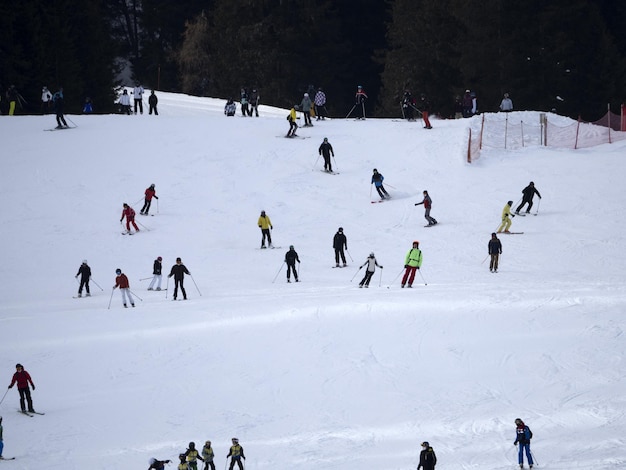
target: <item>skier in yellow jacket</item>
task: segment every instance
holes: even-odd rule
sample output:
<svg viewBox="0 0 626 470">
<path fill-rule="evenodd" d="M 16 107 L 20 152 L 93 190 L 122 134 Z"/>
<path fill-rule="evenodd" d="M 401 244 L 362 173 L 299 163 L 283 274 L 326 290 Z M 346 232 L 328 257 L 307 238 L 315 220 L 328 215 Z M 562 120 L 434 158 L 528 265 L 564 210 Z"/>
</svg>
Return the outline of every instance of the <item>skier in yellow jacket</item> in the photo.
<svg viewBox="0 0 626 470">
<path fill-rule="evenodd" d="M 403 277 L 401 287 L 404 288 L 408 280 L 408 287 L 411 288 L 415 277 L 416 270 L 420 269 L 422 262 L 422 253 L 419 247 L 419 242 L 414 240 L 412 247 L 407 254 L 405 258 L 405 267 L 406 271 Z"/>
<path fill-rule="evenodd" d="M 269 247 L 272 248 L 271 232 L 270 232 L 273 228 L 270 218 L 267 216 L 265 211 L 263 210 L 260 215 L 258 222 L 258 226 L 262 232 L 262 243 L 261 248 L 264 249 L 266 248 L 265 244 L 265 240 L 267 236 L 267 238 Z"/>
<path fill-rule="evenodd" d="M 508 201 L 504 207 L 502 211 L 502 222 L 497 231 L 497 233 L 502 233 L 504 230 L 504 233 L 509 233 L 509 229 L 512 223 L 512 218 L 516 215 L 511 213 L 511 207 L 514 201 Z"/>
<path fill-rule="evenodd" d="M 295 137 L 296 135 L 295 133 L 298 128 L 297 121 L 296 123 L 297 118 L 297 114 L 296 113 L 298 107 L 299 106 L 295 105 L 291 108 L 289 115 L 287 116 L 287 120 L 288 120 L 290 124 L 290 128 L 286 136 L 287 137 Z"/>
<path fill-rule="evenodd" d="M 240 470 L 244 470 L 241 460 L 245 460 L 244 452 L 242 446 L 240 446 L 237 438 L 232 438 L 232 445 L 226 458 L 231 457 L 231 462 L 228 470 L 233 470 L 235 463 L 237 464 Z"/>
</svg>

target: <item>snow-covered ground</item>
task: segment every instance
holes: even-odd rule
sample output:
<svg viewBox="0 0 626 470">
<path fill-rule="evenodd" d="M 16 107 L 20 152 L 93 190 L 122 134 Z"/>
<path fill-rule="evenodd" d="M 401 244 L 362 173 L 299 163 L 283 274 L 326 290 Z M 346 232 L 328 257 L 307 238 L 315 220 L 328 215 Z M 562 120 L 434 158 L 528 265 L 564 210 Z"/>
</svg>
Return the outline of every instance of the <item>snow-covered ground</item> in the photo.
<svg viewBox="0 0 626 470">
<path fill-rule="evenodd" d="M 223 101 L 160 93 L 159 116 L 69 116 L 76 129 L 43 133 L 55 125 L 53 117 L 0 117 L 1 164 L 0 367 L 6 388 L 19 361 L 35 381 L 34 404 L 46 416 L 20 416 L 16 388 L 10 389 L 0 407 L 4 430 L 5 469 L 147 469 L 149 457 L 176 459 L 190 441 L 212 440 L 218 469 L 224 468 L 231 437 L 237 436 L 246 452 L 246 470 L 410 469 L 417 466 L 420 442 L 427 439 L 436 451 L 441 469 L 503 469 L 517 466 L 513 419 L 520 417 L 531 427 L 538 468 L 603 470 L 625 468 L 626 348 L 624 336 L 626 219 L 622 215 L 626 141 L 578 151 L 530 147 L 515 151 L 487 150 L 471 166 L 464 161 L 469 120 L 433 121 L 434 130 L 425 131 L 420 122 L 329 120 L 298 132 L 307 139 L 285 139 L 287 111 L 261 107 L 261 118 L 224 117 Z M 512 229 L 524 235 L 502 235 L 503 251 L 498 275 L 488 271 L 487 243 L 507 200 L 519 201 L 522 189 L 533 179 L 542 197 L 537 216 L 515 217 Z M 171 293 L 146 291 L 154 259 L 159 255 L 167 272 L 179 255 L 194 277 L 186 279 L 187 301 L 171 302 Z M 144 190 L 153 182 L 158 190 L 151 217 L 137 216 L 142 232 L 123 237 L 119 219 L 124 201 L 140 210 Z M 412 241 L 419 240 L 425 261 L 413 289 L 400 289 L 399 276 Z M 133 292 L 142 298 L 135 309 L 123 309 L 119 291 L 112 291 L 116 267 L 128 274 Z M 349 267 L 335 270 L 332 238 L 340 225 L 348 237 Z M 92 297 L 77 299 L 76 271 L 84 258 L 93 270 Z M 291 243 L 299 253 L 301 283 L 286 284 L 283 257 Z M 272 218 L 275 250 L 260 250 L 260 231 L 255 223 L 262 209 Z M 360 266 L 372 250 L 385 269 L 376 271 L 369 289 L 359 289 Z M 337 175 L 325 175 L 316 149 L 327 136 L 335 150 Z M 369 182 L 374 167 L 383 174 L 392 199 L 377 205 Z M 439 226 L 424 229 L 423 206 L 413 206 L 427 188 Z M 525 121 L 540 119 L 524 112 Z"/>
</svg>

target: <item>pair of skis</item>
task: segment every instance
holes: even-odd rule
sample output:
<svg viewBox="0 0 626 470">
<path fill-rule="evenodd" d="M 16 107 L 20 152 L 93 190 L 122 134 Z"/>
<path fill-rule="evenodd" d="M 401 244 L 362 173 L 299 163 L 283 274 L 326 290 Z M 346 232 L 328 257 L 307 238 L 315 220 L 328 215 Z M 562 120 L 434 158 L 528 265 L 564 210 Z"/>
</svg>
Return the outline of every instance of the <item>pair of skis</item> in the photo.
<svg viewBox="0 0 626 470">
<path fill-rule="evenodd" d="M 33 411 L 26 411 L 18 410 L 18 412 L 22 414 L 30 417 L 34 417 L 34 415 L 45 415 L 45 413 Z"/>
</svg>

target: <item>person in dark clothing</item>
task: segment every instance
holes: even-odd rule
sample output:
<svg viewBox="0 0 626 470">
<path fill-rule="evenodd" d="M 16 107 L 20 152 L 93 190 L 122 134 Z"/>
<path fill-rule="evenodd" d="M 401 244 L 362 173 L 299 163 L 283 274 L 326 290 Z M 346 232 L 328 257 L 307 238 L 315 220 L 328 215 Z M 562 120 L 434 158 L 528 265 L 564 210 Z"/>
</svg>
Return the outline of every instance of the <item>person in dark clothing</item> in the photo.
<svg viewBox="0 0 626 470">
<path fill-rule="evenodd" d="M 333 239 L 333 246 L 335 253 L 336 267 L 340 267 L 340 257 L 343 263 L 343 267 L 347 266 L 345 254 L 343 249 L 347 250 L 347 238 L 343 232 L 343 228 L 339 226 L 339 228 Z"/>
<path fill-rule="evenodd" d="M 532 438 L 532 433 L 527 425 L 519 418 L 515 419 L 516 429 L 516 438 L 513 445 L 519 444 L 518 459 L 519 467 L 523 469 L 523 457 L 525 452 L 528 463 L 530 468 L 532 469 L 534 464 L 533 457 L 530 448 L 530 442 Z"/>
<path fill-rule="evenodd" d="M 242 116 L 244 116 L 244 117 L 248 115 L 248 108 L 249 104 L 248 99 L 248 93 L 246 88 L 245 87 L 241 87 L 240 94 L 240 100 Z"/>
<path fill-rule="evenodd" d="M 176 300 L 179 286 L 184 298 L 182 299 L 187 300 L 186 292 L 184 288 L 184 274 L 190 275 L 190 273 L 182 262 L 180 256 L 176 260 L 176 264 L 172 266 L 171 271 L 168 277 L 170 279 L 174 275 L 175 285 L 173 296 L 173 300 Z"/>
<path fill-rule="evenodd" d="M 144 204 L 140 212 L 141 215 L 148 215 L 148 214 L 151 204 L 152 197 L 158 200 L 155 189 L 155 184 L 151 184 L 145 191 L 145 195 Z"/>
<path fill-rule="evenodd" d="M 365 107 L 365 103 L 368 97 L 364 90 L 362 86 L 358 86 L 357 91 L 355 97 L 355 105 L 357 108 L 361 107 L 361 116 L 357 116 L 357 119 L 365 119 L 366 117 Z"/>
<path fill-rule="evenodd" d="M 253 88 L 251 94 L 250 92 L 249 100 L 249 104 L 250 106 L 248 111 L 248 115 L 251 117 L 254 112 L 255 116 L 255 117 L 259 117 L 258 108 L 258 106 L 260 102 L 260 96 L 257 89 Z"/>
<path fill-rule="evenodd" d="M 377 169 L 373 169 L 373 174 L 371 180 L 371 184 L 374 184 L 379 195 L 382 201 L 383 200 L 390 197 L 383 185 L 384 176 L 380 173 L 379 173 Z"/>
<path fill-rule="evenodd" d="M 68 127 L 67 123 L 64 118 L 64 101 L 63 88 L 61 87 L 53 96 L 53 104 L 56 115 L 57 125 L 57 129 L 67 128 Z"/>
<path fill-rule="evenodd" d="M 296 262 L 300 263 L 300 261 L 297 253 L 295 250 L 293 245 L 290 245 L 289 250 L 285 255 L 285 262 L 287 265 L 287 283 L 291 282 L 290 277 L 291 272 L 293 271 L 295 282 L 299 282 L 298 278 L 298 274 L 295 265 Z"/>
<path fill-rule="evenodd" d="M 153 278 L 147 290 L 154 290 L 161 291 L 162 269 L 162 257 L 160 256 L 156 258 L 153 264 Z M 154 284 L 157 283 L 156 289 L 154 289 Z"/>
<path fill-rule="evenodd" d="M 409 90 L 406 90 L 404 94 L 403 99 L 401 103 L 402 108 L 404 117 L 409 121 L 414 121 L 414 112 L 416 104 L 415 100 Z"/>
<path fill-rule="evenodd" d="M 464 118 L 468 118 L 472 117 L 473 99 L 471 95 L 471 93 L 469 89 L 467 89 L 464 94 L 462 100 L 462 114 Z"/>
<path fill-rule="evenodd" d="M 531 181 L 527 187 L 522 190 L 523 196 L 522 201 L 515 211 L 516 214 L 518 214 L 525 204 L 528 204 L 528 209 L 527 207 L 526 213 L 530 213 L 530 211 L 533 205 L 533 199 L 535 193 L 541 200 L 541 196 L 538 190 L 536 189 L 533 181 Z"/>
<path fill-rule="evenodd" d="M 329 142 L 327 137 L 325 137 L 322 143 L 319 148 L 319 155 L 322 155 L 324 159 L 324 170 L 331 173 L 333 172 L 332 168 L 331 159 L 331 154 L 334 158 L 334 151 L 331 144 Z"/>
<path fill-rule="evenodd" d="M 423 193 L 424 197 L 422 202 L 414 204 L 415 206 L 423 204 L 425 209 L 425 217 L 428 222 L 428 226 L 436 225 L 438 223 L 437 220 L 430 216 L 430 212 L 432 205 L 432 200 L 429 196 L 428 191 L 424 190 Z"/>
<path fill-rule="evenodd" d="M 83 260 L 81 265 L 79 268 L 77 273 L 75 276 L 76 280 L 80 274 L 81 277 L 78 292 L 78 297 L 81 297 L 83 288 L 84 287 L 86 291 L 86 296 L 89 297 L 90 295 L 89 281 L 91 276 L 91 270 L 87 263 L 87 260 Z"/>
<path fill-rule="evenodd" d="M 422 93 L 420 99 L 419 108 L 422 114 L 422 118 L 424 121 L 424 129 L 433 129 L 429 120 L 429 116 L 431 111 L 431 105 L 425 94 Z"/>
<path fill-rule="evenodd" d="M 151 458 L 149 462 L 150 466 L 148 470 L 164 470 L 165 466 L 165 464 L 168 464 L 172 461 L 168 460 L 158 460 L 154 458 Z"/>
<path fill-rule="evenodd" d="M 29 387 L 29 383 L 33 391 L 35 390 L 35 386 L 29 373 L 25 371 L 23 366 L 19 362 L 16 366 L 16 371 L 8 388 L 11 389 L 17 382 L 17 386 L 20 397 L 20 406 L 22 412 L 26 412 L 26 402 L 28 405 L 28 412 L 35 412 L 33 405 Z"/>
<path fill-rule="evenodd" d="M 488 244 L 488 253 L 491 257 L 490 264 L 490 272 L 496 272 L 497 274 L 498 266 L 499 256 L 502 252 L 502 246 L 500 241 L 497 237 L 497 235 L 495 232 L 491 234 L 491 238 Z"/>
<path fill-rule="evenodd" d="M 155 94 L 155 90 L 151 90 L 151 93 L 148 100 L 149 106 L 149 115 L 150 115 L 154 112 L 155 115 L 158 115 L 157 105 L 158 103 L 158 98 Z"/>
<path fill-rule="evenodd" d="M 418 465 L 417 470 L 434 470 L 437 462 L 437 459 L 433 449 L 426 440 L 425 442 L 421 443 L 422 449 L 420 453 L 420 460 Z"/>
<path fill-rule="evenodd" d="M 227 455 L 227 459 L 231 456 L 231 462 L 228 470 L 233 470 L 235 463 L 237 464 L 240 470 L 244 470 L 243 463 L 242 465 L 241 459 L 245 460 L 246 458 L 244 454 L 244 451 L 237 438 L 232 438 L 232 444 Z"/>
</svg>

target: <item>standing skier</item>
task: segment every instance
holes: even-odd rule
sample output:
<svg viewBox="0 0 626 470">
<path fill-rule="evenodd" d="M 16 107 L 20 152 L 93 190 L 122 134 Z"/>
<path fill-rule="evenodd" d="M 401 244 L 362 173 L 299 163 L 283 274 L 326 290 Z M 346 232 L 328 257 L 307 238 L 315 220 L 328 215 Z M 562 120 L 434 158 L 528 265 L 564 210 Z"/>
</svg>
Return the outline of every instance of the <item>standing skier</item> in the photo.
<svg viewBox="0 0 626 470">
<path fill-rule="evenodd" d="M 527 187 L 522 190 L 523 196 L 522 201 L 515 211 L 516 214 L 518 214 L 525 204 L 528 204 L 528 209 L 527 207 L 526 213 L 530 213 L 530 211 L 533 205 L 533 200 L 534 194 L 538 195 L 539 199 L 541 199 L 541 196 L 538 190 L 536 189 L 533 181 L 531 181 Z"/>
<path fill-rule="evenodd" d="M 431 109 L 431 105 L 429 101 L 423 92 L 421 95 L 419 107 L 420 111 L 421 111 L 425 126 L 423 127 L 426 129 L 433 129 L 429 120 L 429 116 Z"/>
<path fill-rule="evenodd" d="M 296 260 L 299 264 L 300 262 L 297 252 L 295 250 L 293 245 L 290 245 L 289 250 L 285 255 L 285 260 L 284 260 L 287 265 L 287 282 L 290 283 L 290 273 L 293 271 L 295 282 L 299 282 L 298 278 L 298 274 L 295 266 Z"/>
<path fill-rule="evenodd" d="M 518 457 L 518 461 L 520 468 L 524 468 L 523 463 L 523 456 L 525 452 L 528 463 L 530 468 L 532 469 L 534 464 L 533 457 L 530 448 L 530 441 L 532 438 L 532 433 L 528 426 L 525 425 L 523 421 L 519 418 L 515 419 L 516 429 L 516 438 L 513 445 L 519 444 Z"/>
<path fill-rule="evenodd" d="M 364 277 L 359 284 L 359 287 L 362 288 L 363 287 L 368 288 L 371 279 L 375 271 L 376 265 L 383 270 L 383 265 L 378 265 L 377 261 L 373 252 L 372 252 L 364 264 L 360 266 L 359 270 L 360 269 L 367 265 L 366 271 Z"/>
<path fill-rule="evenodd" d="M 424 190 L 423 193 L 424 197 L 422 202 L 416 203 L 415 206 L 423 204 L 425 209 L 425 217 L 428 222 L 428 226 L 434 225 L 438 223 L 437 220 L 430 216 L 430 212 L 432 205 L 432 200 L 429 195 L 428 191 Z"/>
<path fill-rule="evenodd" d="M 511 112 L 513 109 L 513 104 L 511 99 L 510 98 L 508 93 L 505 93 L 500 105 L 500 110 L 504 112 Z"/>
<path fill-rule="evenodd" d="M 119 102 L 121 107 L 121 113 L 124 114 L 130 115 L 131 113 L 131 106 L 130 97 L 128 94 L 128 90 L 124 89 L 122 94 L 119 98 Z"/>
<path fill-rule="evenodd" d="M 420 269 L 422 262 L 422 253 L 419 247 L 419 241 L 414 241 L 411 248 L 407 254 L 405 258 L 404 266 L 406 270 L 404 275 L 402 279 L 401 287 L 404 288 L 408 280 L 408 287 L 411 288 L 415 277 L 416 270 Z"/>
<path fill-rule="evenodd" d="M 327 137 L 324 137 L 323 143 L 319 146 L 319 155 L 322 155 L 324 159 L 324 170 L 331 173 L 333 172 L 332 168 L 331 159 L 331 154 L 334 159 L 334 151 L 332 146 L 329 142 Z"/>
<path fill-rule="evenodd" d="M 409 90 L 405 90 L 401 104 L 403 112 L 404 117 L 409 121 L 414 121 L 414 112 L 416 104 L 415 100 Z"/>
<path fill-rule="evenodd" d="M 368 98 L 368 97 L 364 90 L 362 86 L 358 85 L 355 97 L 356 102 L 354 106 L 362 108 L 361 109 L 361 116 L 357 116 L 357 119 L 365 119 L 366 115 L 365 108 L 365 103 Z"/>
<path fill-rule="evenodd" d="M 491 259 L 490 262 L 490 272 L 493 272 L 497 273 L 498 268 L 499 256 L 502 252 L 502 246 L 500 241 L 497 237 L 496 233 L 492 233 L 490 241 L 488 243 L 488 253 Z"/>
<path fill-rule="evenodd" d="M 334 236 L 333 241 L 333 246 L 335 254 L 336 267 L 340 267 L 339 260 L 340 262 L 340 257 L 343 263 L 343 267 L 347 267 L 346 258 L 344 252 L 344 247 L 347 251 L 347 238 L 343 232 L 343 228 L 339 227 L 337 232 Z"/>
<path fill-rule="evenodd" d="M 140 114 L 143 114 L 143 97 L 144 89 L 138 81 L 135 86 L 132 93 L 134 96 L 134 114 L 137 114 L 137 111 L 139 107 Z"/>
<path fill-rule="evenodd" d="M 373 174 L 371 180 L 371 184 L 374 184 L 379 195 L 382 200 L 390 198 L 389 194 L 388 194 L 383 185 L 384 176 L 375 168 L 373 170 Z"/>
<path fill-rule="evenodd" d="M 144 204 L 140 212 L 141 215 L 148 215 L 148 214 L 151 204 L 152 197 L 158 200 L 155 189 L 155 184 L 151 184 L 145 191 L 145 195 Z"/>
<path fill-rule="evenodd" d="M 327 115 L 326 106 L 325 108 L 326 102 L 326 96 L 322 89 L 323 88 L 318 88 L 317 92 L 315 95 L 314 100 L 315 108 L 316 120 L 324 120 Z"/>
<path fill-rule="evenodd" d="M 418 465 L 417 470 L 434 470 L 437 462 L 436 456 L 433 449 L 426 440 L 425 442 L 421 443 L 422 449 L 420 453 L 420 460 Z"/>
<path fill-rule="evenodd" d="M 49 114 L 50 104 L 52 100 L 52 95 L 51 93 L 46 86 L 43 86 L 42 91 L 41 97 L 42 105 L 41 110 L 42 108 L 42 114 L 47 115 L 45 114 Z"/>
<path fill-rule="evenodd" d="M 255 116 L 255 117 L 259 117 L 258 108 L 260 101 L 260 96 L 256 88 L 253 88 L 249 98 L 250 109 L 249 109 L 248 114 L 251 118 L 254 112 Z"/>
<path fill-rule="evenodd" d="M 264 249 L 266 248 L 265 243 L 266 237 L 267 239 L 269 248 L 272 248 L 271 231 L 273 228 L 270 218 L 266 214 L 264 210 L 262 210 L 257 223 L 262 232 L 262 243 L 261 248 Z"/>
<path fill-rule="evenodd" d="M 83 287 L 85 287 L 86 292 L 86 296 L 89 297 L 90 295 L 89 281 L 91 276 L 91 270 L 87 263 L 87 260 L 83 260 L 81 265 L 78 270 L 77 274 L 75 276 L 76 280 L 80 274 L 81 278 L 80 283 L 78 291 L 78 297 L 82 296 Z"/>
<path fill-rule="evenodd" d="M 154 290 L 161 291 L 162 271 L 162 257 L 160 256 L 156 258 L 153 264 L 153 278 L 150 283 L 148 290 Z M 153 289 L 155 283 L 157 283 L 156 289 Z"/>
<path fill-rule="evenodd" d="M 502 217 L 501 215 L 502 222 L 497 231 L 497 233 L 505 232 L 503 233 L 509 233 L 509 229 L 512 223 L 512 217 L 515 217 L 515 214 L 511 214 L 511 207 L 514 201 L 508 201 L 504 207 L 502 211 Z"/>
<path fill-rule="evenodd" d="M 22 412 L 26 412 L 26 403 L 28 406 L 28 412 L 35 412 L 32 401 L 29 384 L 34 392 L 35 386 L 29 373 L 25 371 L 23 366 L 19 363 L 15 365 L 16 371 L 13 376 L 10 384 L 7 388 L 11 389 L 16 383 L 20 397 L 20 406 Z"/>
<path fill-rule="evenodd" d="M 203 460 L 198 451 L 195 447 L 195 443 L 190 441 L 188 448 L 185 453 L 189 469 L 192 470 L 197 470 L 197 459 Z"/>
<path fill-rule="evenodd" d="M 176 264 L 172 266 L 171 271 L 168 277 L 170 278 L 174 275 L 175 285 L 173 296 L 173 300 L 177 300 L 177 293 L 179 286 L 184 298 L 182 299 L 187 300 L 186 293 L 184 286 L 184 274 L 190 275 L 190 273 L 182 262 L 181 258 L 179 256 L 176 260 Z"/>
<path fill-rule="evenodd" d="M 131 302 L 132 307 L 135 307 L 134 299 L 131 295 L 129 281 L 126 275 L 122 273 L 121 269 L 117 268 L 116 271 L 115 285 L 113 286 L 113 290 L 114 289 L 119 287 L 121 294 L 123 302 L 123 306 L 127 309 L 127 300 Z"/>
<path fill-rule="evenodd" d="M 215 470 L 214 457 L 214 452 L 211 446 L 211 441 L 207 440 L 204 445 L 202 451 L 202 456 L 204 463 L 204 470 Z"/>
<path fill-rule="evenodd" d="M 179 458 L 180 462 L 177 468 L 177 470 L 189 470 L 189 466 L 186 459 L 187 459 L 185 454 L 183 453 L 181 454 L 179 454 Z"/>
<path fill-rule="evenodd" d="M 311 116 L 310 116 L 312 104 L 311 100 L 308 93 L 304 93 L 304 95 L 300 105 L 300 108 L 304 116 L 305 124 L 304 122 L 304 127 L 312 127 Z"/>
<path fill-rule="evenodd" d="M 241 87 L 240 94 L 240 100 L 242 116 L 246 117 L 248 113 L 248 93 L 245 87 Z"/>
<path fill-rule="evenodd" d="M 168 464 L 172 461 L 168 460 L 158 460 L 154 458 L 151 458 L 149 462 L 150 466 L 148 470 L 164 470 L 165 466 L 165 464 Z"/>
<path fill-rule="evenodd" d="M 64 100 L 63 89 L 61 86 L 58 91 L 53 95 L 53 104 L 56 115 L 57 125 L 56 129 L 60 129 L 68 127 L 67 123 L 64 118 Z"/>
<path fill-rule="evenodd" d="M 124 202 L 123 207 L 123 211 L 120 220 L 120 224 L 126 216 L 126 225 L 127 233 L 131 234 L 130 228 L 131 223 L 137 232 L 140 230 L 134 220 L 136 215 L 134 209 Z"/>
<path fill-rule="evenodd" d="M 158 102 L 158 98 L 155 94 L 155 90 L 151 90 L 151 91 L 150 95 L 148 99 L 149 109 L 149 115 L 152 115 L 154 111 L 155 116 L 159 115 L 158 114 L 157 106 Z"/>
<path fill-rule="evenodd" d="M 226 458 L 231 457 L 231 462 L 228 470 L 233 470 L 235 464 L 236 462 L 240 470 L 244 470 L 241 460 L 245 460 L 244 450 L 239 444 L 238 438 L 232 438 L 232 445 Z"/>
<path fill-rule="evenodd" d="M 295 133 L 298 128 L 297 121 L 296 123 L 297 117 L 296 111 L 297 105 L 294 105 L 291 109 L 289 114 L 287 117 L 288 122 L 289 120 L 290 128 L 286 136 L 287 137 L 295 137 L 296 135 Z"/>
</svg>

